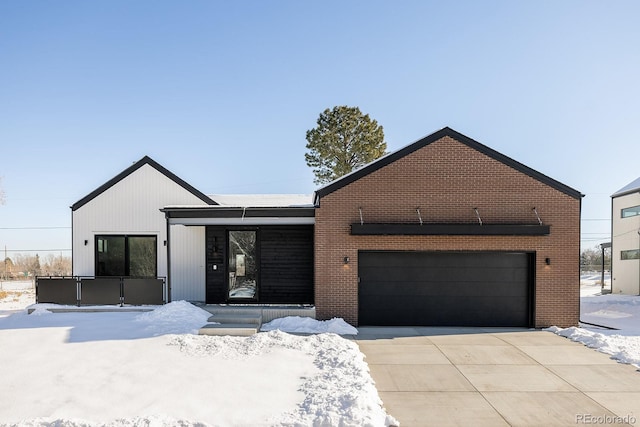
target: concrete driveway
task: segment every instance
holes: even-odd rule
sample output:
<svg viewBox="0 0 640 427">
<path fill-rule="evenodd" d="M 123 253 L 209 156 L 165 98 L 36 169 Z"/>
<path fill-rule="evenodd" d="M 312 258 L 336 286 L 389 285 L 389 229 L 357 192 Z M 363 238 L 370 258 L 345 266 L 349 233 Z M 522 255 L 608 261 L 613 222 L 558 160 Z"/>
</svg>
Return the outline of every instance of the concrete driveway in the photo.
<svg viewBox="0 0 640 427">
<path fill-rule="evenodd" d="M 617 363 L 606 355 L 546 331 L 522 329 L 464 328 L 422 328 L 361 327 L 355 340 L 365 355 L 380 396 L 388 413 L 398 419 L 403 427 L 414 426 L 554 426 L 598 425 L 640 425 L 640 373 L 633 366 Z"/>
</svg>

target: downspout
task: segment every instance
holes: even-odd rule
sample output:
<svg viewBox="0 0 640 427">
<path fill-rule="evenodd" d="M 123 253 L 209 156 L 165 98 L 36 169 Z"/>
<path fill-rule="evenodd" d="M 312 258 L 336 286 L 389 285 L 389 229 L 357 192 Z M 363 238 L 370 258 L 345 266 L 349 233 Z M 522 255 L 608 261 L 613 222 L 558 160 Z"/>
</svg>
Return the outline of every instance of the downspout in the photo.
<svg viewBox="0 0 640 427">
<path fill-rule="evenodd" d="M 610 238 L 611 246 L 610 253 L 611 251 L 610 270 L 610 278 L 611 286 L 610 284 L 611 294 L 614 294 L 614 253 L 615 255 L 614 246 L 614 238 L 613 240 L 614 232 L 613 228 L 614 226 L 613 205 L 614 201 L 614 196 L 611 196 L 611 205 Z"/>
<path fill-rule="evenodd" d="M 639 223 L 637 232 L 638 234 L 638 276 L 639 274 L 638 281 L 638 287 L 639 285 L 638 291 L 638 295 L 640 295 L 640 216 L 639 219 L 638 223 Z M 637 194 L 640 195 L 640 191 L 638 191 Z"/>
<path fill-rule="evenodd" d="M 601 244 L 601 293 L 601 295 L 604 290 L 605 276 L 605 248 L 604 244 Z"/>
<path fill-rule="evenodd" d="M 578 273 L 578 295 L 577 302 L 578 322 L 580 322 L 581 314 L 581 309 L 580 288 L 579 284 L 580 272 L 580 249 L 581 243 L 579 239 L 578 244 L 578 251 L 577 256 L 578 261 L 577 265 Z M 580 194 L 579 201 L 579 205 L 578 238 L 580 238 L 582 231 L 582 203 L 584 194 Z"/>
<path fill-rule="evenodd" d="M 72 277 L 75 273 L 74 266 L 74 250 L 75 252 L 74 245 L 74 229 L 73 224 L 74 212 L 73 207 L 71 207 L 72 211 L 71 220 L 71 233 L 72 243 L 71 262 L 71 266 L 72 270 L 71 273 Z"/>
<path fill-rule="evenodd" d="M 601 328 L 611 330 L 620 330 L 617 328 L 611 327 L 603 325 L 586 322 L 580 320 L 580 323 L 584 324 Z"/>
<path fill-rule="evenodd" d="M 171 246 L 170 241 L 170 229 L 169 212 L 165 211 L 166 227 L 166 242 L 167 242 L 166 246 L 167 262 L 167 303 L 171 302 L 171 261 L 170 250 Z"/>
</svg>

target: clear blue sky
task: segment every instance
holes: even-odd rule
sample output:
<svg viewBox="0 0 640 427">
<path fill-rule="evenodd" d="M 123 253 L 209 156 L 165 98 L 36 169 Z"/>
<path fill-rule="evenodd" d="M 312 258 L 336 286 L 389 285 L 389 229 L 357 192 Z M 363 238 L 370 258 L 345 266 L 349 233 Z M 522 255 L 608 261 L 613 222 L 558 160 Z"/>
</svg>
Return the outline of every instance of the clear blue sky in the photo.
<svg viewBox="0 0 640 427">
<path fill-rule="evenodd" d="M 312 174 L 304 160 L 306 130 L 313 128 L 321 110 L 338 105 L 357 106 L 382 124 L 391 152 L 447 125 L 583 193 L 583 246 L 591 247 L 610 238 L 610 195 L 640 175 L 640 34 L 638 1 L 363 1 L 55 1 L 3 0 L 0 4 L 0 171 L 7 203 L 0 207 L 0 250 L 43 250 L 71 248 L 69 206 L 146 154 L 205 193 L 311 193 L 315 188 Z"/>
</svg>

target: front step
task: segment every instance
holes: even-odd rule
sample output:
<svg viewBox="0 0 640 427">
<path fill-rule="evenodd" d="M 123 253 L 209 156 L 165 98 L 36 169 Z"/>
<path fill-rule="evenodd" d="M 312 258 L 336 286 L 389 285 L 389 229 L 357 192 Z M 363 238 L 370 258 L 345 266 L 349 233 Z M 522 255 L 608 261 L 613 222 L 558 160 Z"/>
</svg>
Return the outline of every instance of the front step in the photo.
<svg viewBox="0 0 640 427">
<path fill-rule="evenodd" d="M 254 334 L 260 331 L 262 324 L 272 321 L 274 319 L 289 316 L 295 316 L 315 318 L 315 307 L 300 306 L 298 305 L 268 305 L 260 306 L 256 305 L 252 306 L 242 305 L 210 305 L 202 304 L 198 306 L 212 314 L 207 322 L 217 322 L 214 324 L 210 323 L 200 328 L 199 335 L 226 335 L 245 336 Z"/>
<path fill-rule="evenodd" d="M 208 322 L 226 323 L 247 324 L 251 325 L 255 325 L 259 328 L 262 324 L 262 314 L 259 312 L 253 312 L 249 313 L 216 313 L 209 317 Z"/>
<path fill-rule="evenodd" d="M 250 336 L 256 334 L 259 330 L 259 326 L 254 326 L 244 323 L 228 323 L 222 324 L 208 324 L 199 329 L 199 335 L 220 336 L 228 335 L 229 336 Z"/>
<path fill-rule="evenodd" d="M 262 313 L 253 311 L 255 312 L 239 313 L 225 312 L 216 313 L 209 317 L 208 322 L 215 322 L 206 325 L 199 330 L 199 335 L 206 335 L 219 336 L 223 335 L 240 336 L 249 336 L 258 332 L 262 324 Z"/>
<path fill-rule="evenodd" d="M 258 313 L 262 314 L 262 322 L 266 323 L 278 318 L 290 316 L 310 317 L 315 319 L 315 307 L 311 306 L 289 305 L 235 305 L 203 304 L 198 306 L 214 315 L 231 313 L 238 314 L 247 314 Z"/>
</svg>

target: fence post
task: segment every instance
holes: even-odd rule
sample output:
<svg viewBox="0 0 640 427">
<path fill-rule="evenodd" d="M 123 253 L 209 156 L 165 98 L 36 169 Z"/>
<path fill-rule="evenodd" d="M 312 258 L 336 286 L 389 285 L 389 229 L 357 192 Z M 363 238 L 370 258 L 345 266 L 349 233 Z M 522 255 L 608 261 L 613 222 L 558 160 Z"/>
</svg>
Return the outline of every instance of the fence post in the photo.
<svg viewBox="0 0 640 427">
<path fill-rule="evenodd" d="M 81 280 L 80 276 L 75 276 L 76 280 L 76 300 L 77 302 L 76 304 L 79 308 L 81 305 L 82 294 L 81 285 Z"/>
</svg>

